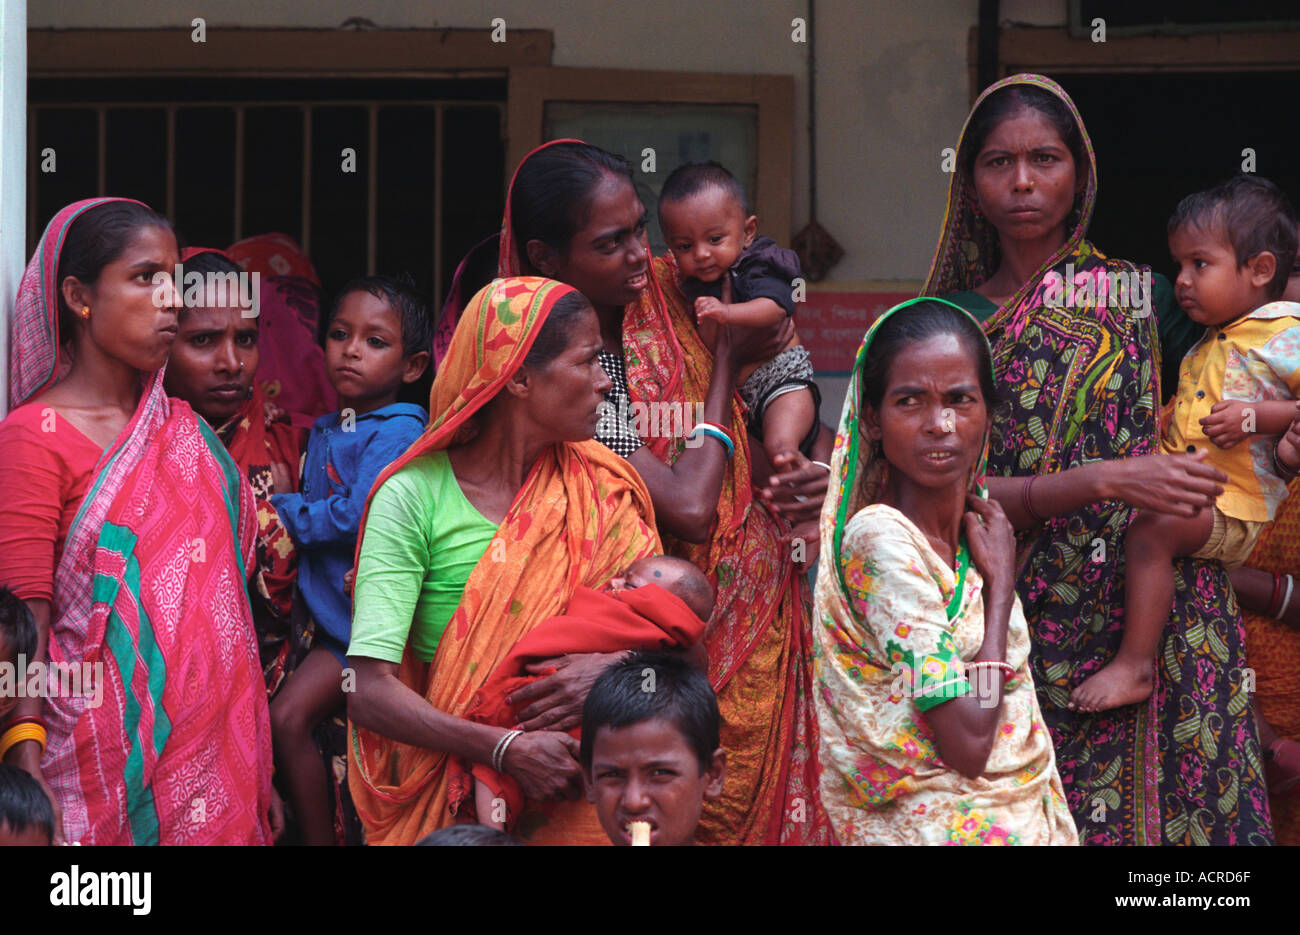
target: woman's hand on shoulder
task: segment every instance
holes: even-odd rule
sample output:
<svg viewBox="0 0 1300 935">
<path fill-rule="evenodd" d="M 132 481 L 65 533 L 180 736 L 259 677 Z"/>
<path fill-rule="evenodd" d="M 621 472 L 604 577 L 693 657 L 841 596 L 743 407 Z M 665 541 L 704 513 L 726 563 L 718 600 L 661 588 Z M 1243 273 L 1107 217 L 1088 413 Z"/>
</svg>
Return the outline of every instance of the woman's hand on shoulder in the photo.
<svg viewBox="0 0 1300 935">
<path fill-rule="evenodd" d="M 278 422 L 289 422 L 288 414 L 283 408 L 268 400 L 264 400 L 263 405 L 265 424 L 268 428 L 271 424 Z"/>
<path fill-rule="evenodd" d="M 579 742 L 567 733 L 552 731 L 525 732 L 510 743 L 503 760 L 506 772 L 518 781 L 526 798 L 538 801 L 560 799 L 574 800 L 581 794 L 582 784 L 579 756 Z"/>
<path fill-rule="evenodd" d="M 968 511 L 964 514 L 964 527 L 971 559 L 990 589 L 1008 597 L 1014 592 L 1016 547 L 1014 528 L 996 500 L 985 500 L 973 494 L 967 496 Z"/>
<path fill-rule="evenodd" d="M 1209 452 L 1203 448 L 1191 454 L 1160 454 L 1104 462 L 1107 476 L 1103 495 L 1104 499 L 1118 499 L 1136 508 L 1183 517 L 1194 517 L 1201 509 L 1213 506 L 1228 479 L 1224 472 L 1205 462 Z"/>
</svg>

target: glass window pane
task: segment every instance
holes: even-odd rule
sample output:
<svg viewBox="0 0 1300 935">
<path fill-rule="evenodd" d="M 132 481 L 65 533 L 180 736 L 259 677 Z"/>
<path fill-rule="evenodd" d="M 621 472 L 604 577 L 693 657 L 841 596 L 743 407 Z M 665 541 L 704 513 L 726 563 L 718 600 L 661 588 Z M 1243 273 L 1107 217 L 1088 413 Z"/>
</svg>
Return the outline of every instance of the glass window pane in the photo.
<svg viewBox="0 0 1300 935">
<path fill-rule="evenodd" d="M 420 289 L 427 292 L 432 288 L 434 231 L 435 110 L 430 107 L 381 108 L 378 121 L 377 272 L 393 273 L 403 271 L 411 273 Z"/>
<path fill-rule="evenodd" d="M 683 163 L 715 160 L 723 164 L 744 186 L 752 207 L 756 194 L 757 108 L 750 106 L 675 104 L 548 102 L 545 107 L 544 139 L 573 138 L 583 140 L 623 156 L 632 164 L 637 192 L 647 209 L 649 241 L 656 255 L 667 250 L 658 225 L 657 210 L 659 188 L 672 170 Z M 644 151 L 648 147 L 656 153 L 655 173 L 641 172 Z"/>
<path fill-rule="evenodd" d="M 502 136 L 500 110 L 492 107 L 449 107 L 444 115 L 443 188 L 442 243 L 438 245 L 442 253 L 443 273 L 441 287 L 443 294 L 436 304 L 440 306 L 459 262 L 474 245 L 500 229 L 504 207 L 505 144 Z"/>
</svg>

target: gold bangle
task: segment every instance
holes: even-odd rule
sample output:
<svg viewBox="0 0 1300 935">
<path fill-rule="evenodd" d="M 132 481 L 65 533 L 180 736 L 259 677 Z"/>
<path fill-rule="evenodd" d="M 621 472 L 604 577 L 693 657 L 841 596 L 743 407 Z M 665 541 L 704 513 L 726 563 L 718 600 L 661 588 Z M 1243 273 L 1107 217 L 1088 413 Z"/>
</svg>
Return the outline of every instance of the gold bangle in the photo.
<svg viewBox="0 0 1300 935">
<path fill-rule="evenodd" d="M 2 760 L 9 750 L 17 744 L 25 741 L 34 740 L 39 743 L 43 754 L 46 746 L 47 734 L 45 728 L 39 724 L 29 723 L 23 723 L 10 728 L 0 737 L 0 760 Z"/>
</svg>

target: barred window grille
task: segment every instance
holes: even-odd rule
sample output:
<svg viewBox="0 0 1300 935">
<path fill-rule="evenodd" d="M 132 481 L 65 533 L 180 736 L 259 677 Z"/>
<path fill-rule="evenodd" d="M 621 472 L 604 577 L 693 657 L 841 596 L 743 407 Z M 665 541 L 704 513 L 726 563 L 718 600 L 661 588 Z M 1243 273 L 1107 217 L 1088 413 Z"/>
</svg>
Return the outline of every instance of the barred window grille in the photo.
<svg viewBox="0 0 1300 935">
<path fill-rule="evenodd" d="M 412 95 L 411 82 L 363 82 L 370 95 L 360 100 L 329 94 L 346 86 L 321 80 L 303 96 L 303 82 L 285 82 L 285 95 L 277 99 L 275 82 L 257 82 L 257 101 L 231 95 L 214 97 L 212 83 L 197 82 L 168 100 L 131 100 L 140 81 L 79 82 L 79 88 L 61 80 L 35 84 L 29 114 L 28 252 L 58 208 L 79 198 L 111 194 L 138 198 L 171 217 L 184 243 L 223 247 L 244 237 L 278 230 L 296 239 L 312 259 L 328 294 L 356 275 L 409 270 L 438 307 L 461 255 L 500 224 L 503 202 L 505 101 L 501 82 L 466 82 L 477 99 Z M 456 84 L 444 80 L 435 91 Z M 160 96 L 156 81 L 149 91 Z"/>
</svg>

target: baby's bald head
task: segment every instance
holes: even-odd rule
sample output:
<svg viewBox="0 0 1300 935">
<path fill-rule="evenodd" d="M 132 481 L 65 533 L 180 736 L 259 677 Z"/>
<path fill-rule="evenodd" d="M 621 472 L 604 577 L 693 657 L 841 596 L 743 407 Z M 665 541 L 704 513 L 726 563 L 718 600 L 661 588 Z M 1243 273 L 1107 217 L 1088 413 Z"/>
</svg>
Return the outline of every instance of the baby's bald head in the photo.
<svg viewBox="0 0 1300 935">
<path fill-rule="evenodd" d="M 660 555 L 639 559 L 609 582 L 615 589 L 636 588 L 648 584 L 655 584 L 678 597 L 690 607 L 701 620 L 708 621 L 712 614 L 714 602 L 714 591 L 708 579 L 699 568 L 684 559 Z"/>
</svg>

